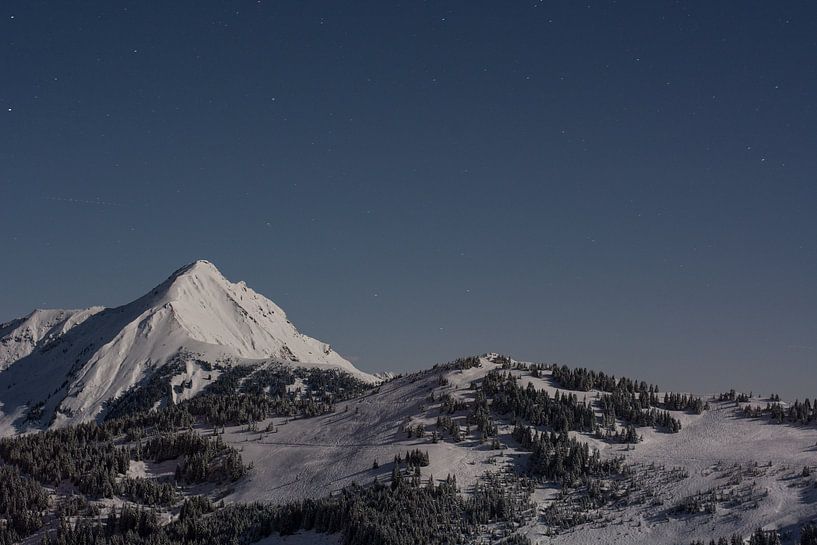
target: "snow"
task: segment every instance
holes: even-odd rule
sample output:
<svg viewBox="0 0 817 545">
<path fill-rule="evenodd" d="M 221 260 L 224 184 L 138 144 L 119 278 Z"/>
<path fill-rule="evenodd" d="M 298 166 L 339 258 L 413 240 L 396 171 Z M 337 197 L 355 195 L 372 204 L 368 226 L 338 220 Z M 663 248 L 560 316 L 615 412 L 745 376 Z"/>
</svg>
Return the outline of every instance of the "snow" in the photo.
<svg viewBox="0 0 817 545">
<path fill-rule="evenodd" d="M 87 309 L 37 309 L 26 316 L 0 325 L 0 372 L 12 363 L 28 355 L 38 347 L 53 341 L 64 334 L 70 329 L 103 309 L 103 307 L 92 307 Z"/>
<path fill-rule="evenodd" d="M 733 410 L 734 403 L 710 402 L 714 407 L 702 415 L 672 414 L 683 419 L 684 428 L 678 434 L 667 434 L 643 427 L 638 430 L 646 438 L 631 451 L 623 446 L 596 442 L 594 446 L 602 445 L 602 456 L 622 455 L 634 467 L 642 486 L 653 491 L 658 505 L 651 503 L 621 507 L 602 513 L 604 522 L 586 524 L 559 535 L 555 542 L 568 545 L 593 543 L 650 544 L 680 544 L 738 534 L 746 537 L 759 527 L 781 529 L 796 533 L 801 524 L 817 517 L 817 492 L 812 479 L 800 477 L 803 466 L 815 464 L 815 444 L 817 432 L 814 428 L 803 428 L 738 417 Z M 668 511 L 685 497 L 719 487 L 728 487 L 730 482 L 740 481 L 740 486 L 753 487 L 758 497 L 757 508 L 753 502 L 731 507 L 719 505 L 715 514 L 673 515 Z M 533 541 L 544 539 L 543 527 L 529 527 L 525 531 Z M 665 480 L 667 473 L 674 468 L 682 469 L 689 475 L 685 478 Z M 541 496 L 541 506 L 547 505 L 547 497 Z"/>
<path fill-rule="evenodd" d="M 105 401 L 116 398 L 181 352 L 209 362 L 228 360 L 234 362 L 274 360 L 300 366 L 340 369 L 368 382 L 376 382 L 376 378 L 360 371 L 326 344 L 299 332 L 280 307 L 240 282 L 231 283 L 209 262 L 200 260 L 176 271 L 164 282 L 139 299 L 118 308 L 104 309 L 97 307 L 80 311 L 37 311 L 28 317 L 5 324 L 1 332 L 7 341 L 0 364 L 6 367 L 0 374 L 0 434 L 14 433 L 31 427 L 24 416 L 31 404 L 45 402 L 45 415 L 55 414 L 53 425 L 59 426 L 94 419 L 100 415 Z M 207 383 L 188 365 L 188 371 L 179 381 L 192 379 L 193 385 L 182 397 L 192 396 Z"/>
<path fill-rule="evenodd" d="M 736 416 L 733 403 L 710 402 L 712 409 L 701 415 L 672 412 L 684 425 L 678 434 L 661 433 L 649 428 L 638 429 L 645 439 L 630 451 L 626 445 L 606 443 L 586 434 L 571 434 L 601 451 L 602 456 L 624 456 L 639 482 L 655 501 L 604 509 L 598 514 L 600 519 L 560 534 L 551 542 L 562 544 L 608 543 L 637 544 L 678 544 L 736 533 L 747 536 L 758 527 L 793 529 L 817 516 L 817 491 L 812 478 L 801 478 L 802 466 L 817 464 L 817 429 L 779 425 Z M 235 488 L 226 501 L 285 501 L 334 493 L 354 482 L 368 484 L 376 477 L 385 483 L 389 478 L 393 456 L 415 448 L 429 452 L 431 464 L 421 469 L 423 478 L 443 479 L 449 474 L 455 475 L 463 492 L 468 494 L 481 475 L 511 464 L 523 470 L 527 454 L 515 448 L 509 423 L 500 426 L 500 439 L 507 447 L 497 452 L 478 442 L 475 433 L 456 445 L 446 438 L 435 444 L 428 439 L 438 412 L 438 402 L 427 401 L 432 390 L 437 398 L 444 393 L 466 400 L 474 396 L 469 384 L 499 366 L 483 358 L 481 367 L 444 373 L 449 384 L 440 387 L 437 370 L 399 378 L 385 384 L 362 398 L 339 404 L 336 413 L 309 419 L 271 419 L 278 431 L 274 433 L 247 432 L 245 427 L 227 428 L 224 439 L 237 448 L 254 469 Z M 726 487 L 735 480 L 756 492 L 758 505 L 719 506 L 716 513 L 678 516 L 669 512 L 682 498 L 717 487 Z M 541 511 L 557 497 L 554 487 L 542 486 L 532 496 Z M 551 543 L 540 523 L 522 528 L 535 542 Z M 426 438 L 407 438 L 405 426 L 426 423 Z M 545 373 L 538 379 L 514 370 L 538 386 L 556 389 Z M 674 468 L 689 475 L 683 479 L 673 475 Z M 592 393 L 565 391 L 592 399 Z M 259 423 L 259 429 L 265 429 L 267 422 Z M 466 413 L 454 413 L 458 420 Z M 379 469 L 371 467 L 377 458 Z"/>
<path fill-rule="evenodd" d="M 44 402 L 46 416 L 60 408 L 52 425 L 59 426 L 99 417 L 104 403 L 142 381 L 173 358 L 182 356 L 184 365 L 171 384 L 185 386 L 173 401 L 190 398 L 218 377 L 219 369 L 206 370 L 197 360 L 234 365 L 277 362 L 289 365 L 339 369 L 375 384 L 379 378 L 361 372 L 324 343 L 304 335 L 293 326 L 282 309 L 241 282 L 232 284 L 210 262 L 198 261 L 174 272 L 167 280 L 134 302 L 114 309 L 40 310 L 0 326 L 0 435 L 24 431 L 35 425 L 25 422 L 25 412 L 36 402 Z M 817 430 L 737 416 L 737 404 L 708 398 L 711 409 L 700 415 L 672 412 L 684 425 L 678 434 L 661 433 L 649 427 L 637 430 L 644 440 L 633 448 L 574 432 L 570 434 L 598 449 L 603 457 L 623 456 L 649 500 L 600 510 L 595 520 L 549 538 L 541 524 L 531 524 L 521 529 L 535 541 L 572 545 L 598 543 L 671 545 L 737 533 L 746 536 L 759 526 L 795 531 L 802 523 L 817 517 L 817 490 L 814 477 L 802 477 L 803 466 L 817 466 Z M 417 448 L 430 454 L 430 466 L 422 468 L 422 478 L 442 479 L 452 473 L 466 495 L 485 472 L 511 465 L 524 469 L 527 454 L 515 448 L 509 421 L 499 424 L 499 438 L 506 448 L 493 451 L 479 441 L 475 431 L 458 444 L 446 437 L 433 444 L 429 437 L 439 412 L 439 397 L 446 393 L 463 400 L 474 399 L 470 385 L 501 365 L 484 357 L 481 366 L 460 371 L 432 370 L 389 380 L 360 398 L 336 404 L 336 412 L 313 418 L 274 418 L 257 424 L 260 431 L 250 432 L 243 426 L 227 427 L 223 439 L 240 450 L 244 461 L 254 466 L 247 476 L 227 490 L 226 502 L 266 501 L 277 502 L 333 494 L 354 482 L 365 484 L 390 477 L 393 456 Z M 718 505 L 714 514 L 678 515 L 671 510 L 682 498 L 715 489 L 748 491 L 743 503 Z M 597 392 L 574 392 L 556 387 L 548 371 L 535 378 L 523 370 L 512 370 L 522 383 L 550 392 L 575 393 L 579 399 L 595 400 Z M 173 474 L 174 460 L 161 463 L 133 462 L 128 474 L 155 479 Z M 269 536 L 261 544 L 339 543 L 339 536 L 305 533 L 290 537 Z M 557 497 L 553 487 L 541 486 L 532 496 L 541 511 Z M 406 427 L 425 424 L 426 438 L 408 437 Z M 464 424 L 464 411 L 451 416 Z"/>
<path fill-rule="evenodd" d="M 430 441 L 431 425 L 436 418 L 436 407 L 426 402 L 428 394 L 438 387 L 438 373 L 427 373 L 420 376 L 403 377 L 382 385 L 361 398 L 338 404 L 334 413 L 306 419 L 291 419 L 275 418 L 258 424 L 258 430 L 264 430 L 271 421 L 278 432 L 248 432 L 244 426 L 227 427 L 222 438 L 240 450 L 245 463 L 252 462 L 254 469 L 227 499 L 231 501 L 283 501 L 299 498 L 325 496 L 353 483 L 368 484 L 376 477 L 382 482 L 388 481 L 394 456 L 416 448 L 429 452 L 431 464 L 421 470 L 424 479 L 443 480 L 449 473 L 456 476 L 460 485 L 469 488 L 485 471 L 497 468 L 491 461 L 502 453 L 477 444 L 473 439 L 456 444 L 444 440 L 435 444 Z M 403 429 L 406 423 L 416 418 L 426 418 L 428 430 L 425 438 L 409 438 Z M 375 459 L 379 464 L 379 469 L 372 469 Z"/>
</svg>

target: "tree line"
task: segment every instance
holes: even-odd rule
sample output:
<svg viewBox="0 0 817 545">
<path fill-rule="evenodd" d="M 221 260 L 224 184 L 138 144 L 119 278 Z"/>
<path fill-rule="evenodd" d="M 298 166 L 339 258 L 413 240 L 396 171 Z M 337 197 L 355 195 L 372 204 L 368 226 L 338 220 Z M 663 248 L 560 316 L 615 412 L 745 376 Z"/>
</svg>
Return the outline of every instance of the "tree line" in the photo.
<svg viewBox="0 0 817 545">
<path fill-rule="evenodd" d="M 531 452 L 528 462 L 528 470 L 533 476 L 549 481 L 553 481 L 570 486 L 577 484 L 591 477 L 607 477 L 620 473 L 623 466 L 623 458 L 614 458 L 602 460 L 597 450 L 591 451 L 588 444 L 569 437 L 569 433 L 539 432 L 529 426 L 518 424 L 513 429 L 512 435 L 522 448 Z"/>
<path fill-rule="evenodd" d="M 584 401 L 580 402 L 575 394 L 561 394 L 557 391 L 552 398 L 546 390 L 537 390 L 530 382 L 526 387 L 522 387 L 515 376 L 510 373 L 497 370 L 493 370 L 486 374 L 479 386 L 479 390 L 485 397 L 492 400 L 491 409 L 501 415 L 511 414 L 517 420 L 521 419 L 535 426 L 545 426 L 561 432 L 571 431 L 594 432 L 597 426 L 595 414 L 591 405 Z"/>
<path fill-rule="evenodd" d="M 56 531 L 49 532 L 43 543 L 47 545 L 170 545 L 202 545 L 216 543 L 250 543 L 274 534 L 289 535 L 299 531 L 340 534 L 343 545 L 414 545 L 418 543 L 439 545 L 474 541 L 480 535 L 485 524 L 498 525 L 507 535 L 505 545 L 530 545 L 529 539 L 514 534 L 514 529 L 530 512 L 529 489 L 523 482 L 514 487 L 498 481 L 485 483 L 477 487 L 468 499 L 462 497 L 453 477 L 438 483 L 430 481 L 418 485 L 404 479 L 395 488 L 376 482 L 367 487 L 352 485 L 329 497 L 296 501 L 278 505 L 260 503 L 236 504 L 209 512 L 213 506 L 182 507 L 183 515 L 165 526 L 158 525 L 155 511 L 128 507 L 113 510 L 103 521 L 81 519 L 73 525 L 64 519 Z"/>
<path fill-rule="evenodd" d="M 707 542 L 700 540 L 693 541 L 690 545 L 747 545 L 780 545 L 782 542 L 779 533 L 775 530 L 765 530 L 759 527 L 749 537 L 748 541 L 738 534 L 733 534 L 730 538 L 721 537 L 716 540 L 714 538 Z M 817 526 L 813 523 L 808 523 L 800 528 L 799 545 L 817 545 Z"/>
<path fill-rule="evenodd" d="M 768 403 L 765 407 L 747 405 L 741 410 L 744 416 L 757 418 L 766 416 L 773 422 L 780 424 L 784 423 L 802 425 L 811 425 L 817 423 L 817 399 L 812 403 L 811 399 L 807 399 L 802 402 L 798 400 L 786 407 L 777 402 Z"/>
</svg>

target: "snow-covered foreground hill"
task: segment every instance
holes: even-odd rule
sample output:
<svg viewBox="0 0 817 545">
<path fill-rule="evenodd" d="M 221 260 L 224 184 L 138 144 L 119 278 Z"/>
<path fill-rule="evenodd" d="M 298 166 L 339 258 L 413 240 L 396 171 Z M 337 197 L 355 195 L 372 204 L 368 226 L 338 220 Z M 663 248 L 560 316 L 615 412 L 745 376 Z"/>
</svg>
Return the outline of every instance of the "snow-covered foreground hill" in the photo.
<svg viewBox="0 0 817 545">
<path fill-rule="evenodd" d="M 290 322 L 282 309 L 241 282 L 231 284 L 211 263 L 201 260 L 179 269 L 164 282 L 140 298 L 121 307 L 106 309 L 98 307 L 82 310 L 37 310 L 25 318 L 3 324 L 0 333 L 0 435 L 42 426 L 59 426 L 96 419 L 103 412 L 105 404 L 147 380 L 171 360 L 181 361 L 183 368 L 177 374 L 178 382 L 190 381 L 192 388 L 187 394 L 192 396 L 203 386 L 201 362 L 232 365 L 261 360 L 285 362 L 292 365 L 339 369 L 371 383 L 376 379 L 358 370 L 327 344 L 302 334 Z"/>
<path fill-rule="evenodd" d="M 535 543 L 582 544 L 682 544 L 737 534 L 748 537 L 758 528 L 777 529 L 792 543 L 803 523 L 817 519 L 817 489 L 814 476 L 803 477 L 803 467 L 817 467 L 817 428 L 774 424 L 736 414 L 736 403 L 709 400 L 710 409 L 700 415 L 672 412 L 683 422 L 681 431 L 673 434 L 639 427 L 642 440 L 636 445 L 617 444 L 573 431 L 571 435 L 599 450 L 602 458 L 623 457 L 632 474 L 633 489 L 617 503 L 589 511 L 591 521 L 557 532 L 534 519 L 519 530 Z M 500 365 L 483 357 L 479 368 L 424 373 L 398 378 L 362 397 L 339 405 L 333 414 L 307 419 L 273 418 L 258 424 L 261 430 L 272 424 L 274 433 L 261 433 L 239 426 L 226 428 L 224 436 L 254 468 L 227 498 L 231 501 L 289 501 L 295 498 L 316 498 L 339 491 L 353 483 L 388 482 L 394 456 L 416 448 L 429 452 L 430 464 L 420 470 L 424 478 L 442 479 L 453 474 L 466 495 L 484 473 L 505 467 L 524 472 L 528 455 L 510 435 L 512 425 L 508 419 L 498 429 L 503 448 L 495 451 L 474 431 L 460 442 L 409 437 L 405 430 L 422 422 L 431 431 L 440 412 L 440 402 L 429 402 L 431 391 L 438 400 L 447 393 L 456 399 L 473 400 L 472 384 Z M 537 378 L 524 371 L 514 371 L 520 381 L 551 392 L 574 393 L 581 398 L 593 399 L 597 393 L 558 389 L 547 371 Z M 683 500 L 702 493 L 715 499 L 711 512 L 687 513 L 675 509 Z M 547 509 L 559 494 L 553 485 L 541 485 L 531 495 L 539 513 Z"/>
</svg>

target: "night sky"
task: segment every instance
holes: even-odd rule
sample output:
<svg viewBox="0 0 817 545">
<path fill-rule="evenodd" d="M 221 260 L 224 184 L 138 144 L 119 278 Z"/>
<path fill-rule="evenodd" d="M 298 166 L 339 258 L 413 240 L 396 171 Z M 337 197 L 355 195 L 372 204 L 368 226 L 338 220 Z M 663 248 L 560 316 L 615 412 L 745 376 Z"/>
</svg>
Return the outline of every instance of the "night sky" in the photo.
<svg viewBox="0 0 817 545">
<path fill-rule="evenodd" d="M 711 391 L 734 388 L 796 396 L 817 396 L 817 2 L 665 2 L 219 2 L 3 1 L 0 7 L 0 282 L 0 322 L 36 308 L 123 304 L 149 290 L 182 264 L 201 258 L 212 260 L 229 279 L 247 283 L 282 306 L 302 331 L 329 342 L 364 370 L 412 370 L 467 354 L 498 351 L 534 361 L 557 362 L 637 376 L 666 388 Z"/>
</svg>

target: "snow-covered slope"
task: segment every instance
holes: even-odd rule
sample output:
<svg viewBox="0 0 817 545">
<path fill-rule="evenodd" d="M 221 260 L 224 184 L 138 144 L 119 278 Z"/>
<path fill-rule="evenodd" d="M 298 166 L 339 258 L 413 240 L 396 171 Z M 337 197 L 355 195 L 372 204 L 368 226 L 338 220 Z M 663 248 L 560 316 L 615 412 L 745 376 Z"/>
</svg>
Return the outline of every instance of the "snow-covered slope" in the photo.
<svg viewBox="0 0 817 545">
<path fill-rule="evenodd" d="M 72 328 L 103 309 L 103 307 L 93 307 L 86 309 L 37 309 L 26 316 L 0 325 L 0 370 L 4 369 L 10 364 L 28 355 L 38 347 L 42 346 L 56 339 Z"/>
<path fill-rule="evenodd" d="M 739 417 L 735 403 L 708 398 L 712 408 L 699 416 L 674 410 L 672 415 L 683 420 L 683 428 L 676 434 L 658 432 L 650 427 L 637 429 L 644 441 L 632 446 L 600 440 L 590 433 L 570 432 L 572 436 L 598 450 L 603 458 L 623 457 L 637 488 L 614 504 L 588 511 L 589 521 L 554 535 L 539 518 L 518 529 L 536 544 L 578 545 L 583 544 L 676 545 L 737 534 L 746 537 L 760 527 L 792 533 L 782 541 L 792 545 L 802 523 L 817 518 L 817 485 L 814 477 L 802 477 L 803 466 L 814 467 L 817 430 L 812 426 L 775 425 L 763 420 Z M 482 474 L 508 467 L 524 473 L 529 453 L 512 438 L 512 417 L 498 418 L 498 437 L 504 448 L 492 450 L 474 426 L 459 443 L 445 438 L 435 441 L 429 437 L 439 415 L 455 418 L 465 430 L 467 409 L 451 412 L 440 408 L 444 395 L 472 403 L 476 394 L 471 384 L 481 381 L 489 371 L 502 368 L 500 364 L 483 357 L 480 367 L 463 370 L 429 371 L 394 379 L 361 397 L 339 404 L 336 412 L 308 419 L 272 418 L 258 423 L 258 429 L 274 428 L 275 433 L 258 433 L 241 426 L 228 427 L 222 438 L 240 450 L 245 461 L 251 461 L 254 469 L 228 496 L 228 502 L 270 501 L 274 503 L 335 493 L 352 483 L 389 482 L 392 458 L 414 448 L 430 453 L 430 465 L 419 469 L 424 480 L 432 476 L 438 480 L 452 474 L 467 495 Z M 511 371 L 524 385 L 593 400 L 596 393 L 561 389 L 547 370 L 535 377 L 526 371 Z M 712 492 L 720 498 L 714 513 L 674 514 L 673 507 L 692 494 Z M 538 484 L 532 497 L 538 517 L 559 497 L 553 483 Z M 410 436 L 405 429 L 425 424 L 425 437 Z"/>
<path fill-rule="evenodd" d="M 245 360 L 276 360 L 297 365 L 336 368 L 370 382 L 376 379 L 358 370 L 327 344 L 302 334 L 290 322 L 282 309 L 241 282 L 232 284 L 208 261 L 196 261 L 172 274 L 167 280 L 139 299 L 118 308 L 77 311 L 37 311 L 28 317 L 3 326 L 3 338 L 10 338 L 3 351 L 5 369 L 0 374 L 0 433 L 20 431 L 33 423 L 46 424 L 53 420 L 54 425 L 90 420 L 100 415 L 105 401 L 114 399 L 149 376 L 157 369 L 179 354 L 188 355 L 189 359 L 241 364 Z"/>
</svg>

